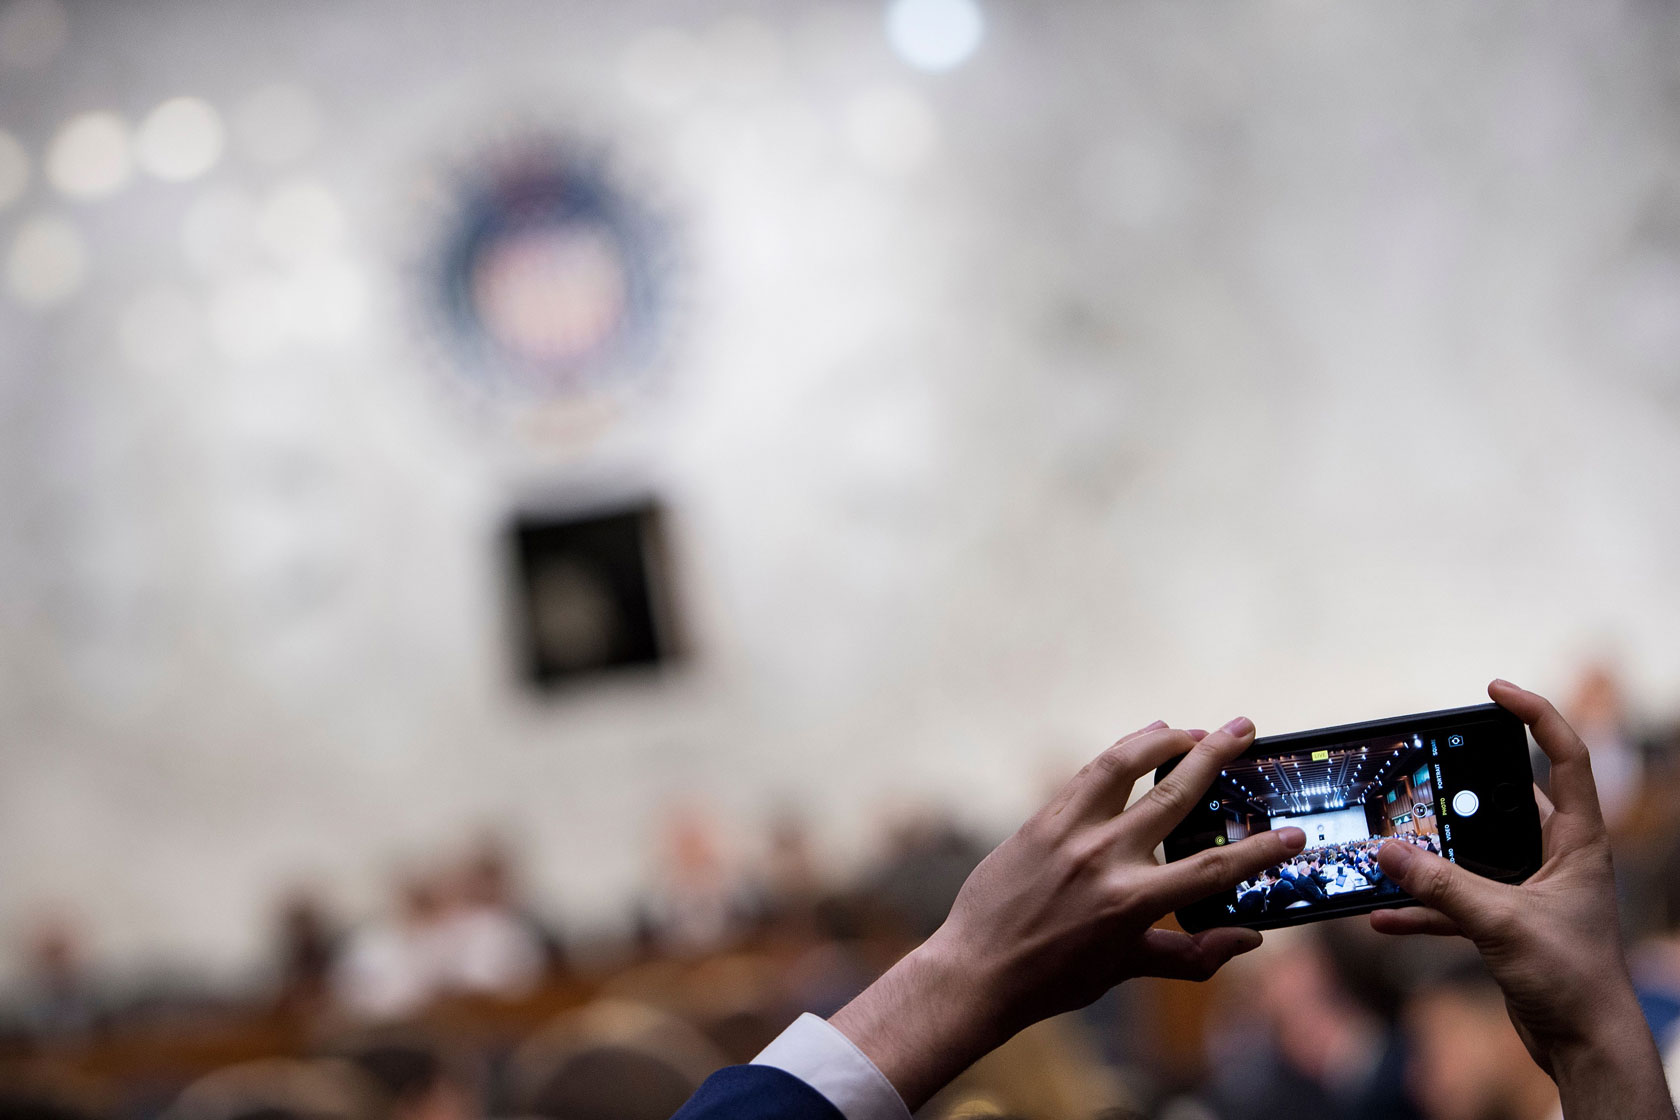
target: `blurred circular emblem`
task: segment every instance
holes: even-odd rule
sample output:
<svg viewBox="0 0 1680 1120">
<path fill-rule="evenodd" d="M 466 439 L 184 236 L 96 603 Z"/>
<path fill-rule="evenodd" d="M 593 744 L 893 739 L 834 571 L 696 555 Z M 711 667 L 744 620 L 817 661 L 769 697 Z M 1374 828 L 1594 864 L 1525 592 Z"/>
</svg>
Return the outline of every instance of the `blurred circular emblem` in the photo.
<svg viewBox="0 0 1680 1120">
<path fill-rule="evenodd" d="M 655 354 L 667 298 L 661 236 L 651 213 L 610 179 L 603 157 L 560 143 L 528 144 L 467 181 L 447 233 L 442 255 L 442 292 L 447 322 L 465 372 L 493 394 L 529 404 L 572 400 L 627 390 L 646 373 Z"/>
</svg>

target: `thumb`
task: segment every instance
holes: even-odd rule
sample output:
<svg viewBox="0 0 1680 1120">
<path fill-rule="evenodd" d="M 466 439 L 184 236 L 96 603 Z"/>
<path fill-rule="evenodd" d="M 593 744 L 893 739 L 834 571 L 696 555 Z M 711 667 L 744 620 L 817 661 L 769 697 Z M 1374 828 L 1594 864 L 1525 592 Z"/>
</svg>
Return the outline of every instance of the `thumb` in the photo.
<svg viewBox="0 0 1680 1120">
<path fill-rule="evenodd" d="M 1391 841 L 1380 847 L 1377 858 L 1381 869 L 1414 898 L 1448 916 L 1467 934 L 1473 937 L 1479 932 L 1501 885 L 1480 877 L 1442 858 L 1404 841 Z"/>
</svg>

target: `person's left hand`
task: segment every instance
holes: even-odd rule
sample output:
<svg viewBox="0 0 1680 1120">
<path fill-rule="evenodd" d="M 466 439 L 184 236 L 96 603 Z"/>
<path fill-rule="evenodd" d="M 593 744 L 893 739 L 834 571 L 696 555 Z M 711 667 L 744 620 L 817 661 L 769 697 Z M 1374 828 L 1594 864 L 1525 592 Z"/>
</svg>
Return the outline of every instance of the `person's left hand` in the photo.
<svg viewBox="0 0 1680 1120">
<path fill-rule="evenodd" d="M 912 1111 L 966 1066 L 1032 1022 L 1088 1004 L 1119 981 L 1144 975 L 1201 980 L 1232 958 L 1261 944 L 1258 932 L 1228 927 L 1194 935 L 1152 927 L 1176 908 L 1228 888 L 1303 849 L 1306 835 L 1296 827 L 1266 832 L 1163 866 L 1152 852 L 1204 794 L 1222 768 L 1253 742 L 1253 724 L 1241 717 L 1206 736 L 1153 724 L 1123 739 L 1087 765 L 1042 809 L 984 860 L 967 880 L 942 928 L 830 1020 L 883 1071 Z M 1164 762 L 1181 754 L 1187 755 L 1167 778 L 1127 809 L 1133 785 Z"/>
</svg>

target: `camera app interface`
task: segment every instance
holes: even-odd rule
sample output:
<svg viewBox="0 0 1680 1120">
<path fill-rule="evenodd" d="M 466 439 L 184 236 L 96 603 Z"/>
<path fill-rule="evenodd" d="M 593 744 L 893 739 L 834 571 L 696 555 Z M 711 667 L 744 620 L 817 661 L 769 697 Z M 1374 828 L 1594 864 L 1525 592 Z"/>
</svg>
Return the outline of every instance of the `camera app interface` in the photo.
<svg viewBox="0 0 1680 1120">
<path fill-rule="evenodd" d="M 1441 761 L 1446 750 L 1463 746 L 1468 731 L 1449 730 L 1357 741 L 1324 749 L 1307 749 L 1236 761 L 1213 783 L 1207 808 L 1216 814 L 1214 844 L 1233 843 L 1255 833 L 1286 826 L 1300 827 L 1307 835 L 1303 852 L 1239 885 L 1224 909 L 1241 921 L 1295 917 L 1309 909 L 1336 909 L 1399 894 L 1401 889 L 1384 875 L 1376 860 L 1377 849 L 1392 838 L 1453 858 L 1448 804 L 1453 792 L 1444 788 Z"/>
</svg>

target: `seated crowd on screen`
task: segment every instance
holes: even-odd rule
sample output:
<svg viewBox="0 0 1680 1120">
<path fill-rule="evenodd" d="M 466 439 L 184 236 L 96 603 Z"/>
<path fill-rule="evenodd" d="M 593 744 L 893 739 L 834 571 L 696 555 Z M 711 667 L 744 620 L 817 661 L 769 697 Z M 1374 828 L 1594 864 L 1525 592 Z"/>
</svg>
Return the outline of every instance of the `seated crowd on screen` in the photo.
<svg viewBox="0 0 1680 1120">
<path fill-rule="evenodd" d="M 1404 834 L 1397 837 L 1375 837 L 1307 848 L 1293 859 L 1237 886 L 1237 914 L 1244 918 L 1276 915 L 1288 909 L 1323 903 L 1332 896 L 1357 891 L 1393 892 L 1398 890 L 1377 865 L 1376 852 L 1387 839 L 1403 839 L 1440 855 L 1439 840 L 1432 834 Z"/>
</svg>

